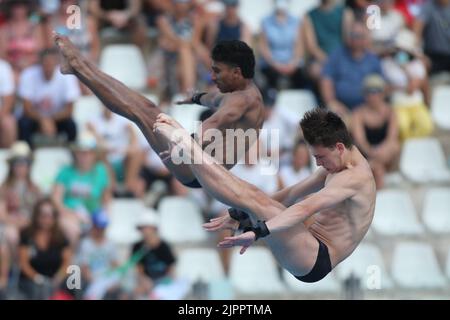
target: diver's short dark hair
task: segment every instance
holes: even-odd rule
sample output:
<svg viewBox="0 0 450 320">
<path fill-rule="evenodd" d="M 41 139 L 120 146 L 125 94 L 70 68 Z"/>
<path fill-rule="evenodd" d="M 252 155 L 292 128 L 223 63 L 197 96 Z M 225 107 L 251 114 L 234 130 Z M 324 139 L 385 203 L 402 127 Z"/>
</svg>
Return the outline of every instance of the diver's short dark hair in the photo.
<svg viewBox="0 0 450 320">
<path fill-rule="evenodd" d="M 221 41 L 217 43 L 212 52 L 212 59 L 217 62 L 221 62 L 229 65 L 235 67 L 239 67 L 244 78 L 248 79 L 252 79 L 254 77 L 255 69 L 255 57 L 252 49 L 244 42 L 237 40 L 232 40 L 230 41 Z"/>
<path fill-rule="evenodd" d="M 350 134 L 345 124 L 339 116 L 332 112 L 324 109 L 317 108 L 313 110 L 306 112 L 300 123 L 303 133 L 304 138 L 310 146 L 314 146 L 333 147 L 339 142 L 343 143 L 348 150 L 354 145 Z"/>
</svg>

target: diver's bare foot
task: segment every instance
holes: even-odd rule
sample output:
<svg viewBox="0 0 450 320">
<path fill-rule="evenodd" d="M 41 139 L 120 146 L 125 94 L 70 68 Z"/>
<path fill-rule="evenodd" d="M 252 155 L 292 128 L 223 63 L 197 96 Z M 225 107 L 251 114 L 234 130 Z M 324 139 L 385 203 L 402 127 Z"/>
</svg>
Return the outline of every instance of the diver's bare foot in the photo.
<svg viewBox="0 0 450 320">
<path fill-rule="evenodd" d="M 78 49 L 73 45 L 67 37 L 60 35 L 53 31 L 53 38 L 56 45 L 59 49 L 61 54 L 61 66 L 60 66 L 62 74 L 74 74 L 75 71 L 72 65 L 74 61 L 76 61 L 78 57 L 79 53 Z"/>
</svg>

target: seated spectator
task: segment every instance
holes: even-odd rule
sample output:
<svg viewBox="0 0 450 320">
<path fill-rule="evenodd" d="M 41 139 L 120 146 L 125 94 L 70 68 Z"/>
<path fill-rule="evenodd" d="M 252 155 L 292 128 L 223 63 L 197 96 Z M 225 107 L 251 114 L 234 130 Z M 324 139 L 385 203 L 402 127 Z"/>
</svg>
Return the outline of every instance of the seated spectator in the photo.
<svg viewBox="0 0 450 320">
<path fill-rule="evenodd" d="M 117 249 L 114 244 L 107 239 L 105 233 L 109 220 L 107 214 L 101 210 L 92 215 L 92 228 L 88 237 L 81 242 L 79 254 L 79 261 L 81 270 L 86 286 L 84 297 L 88 299 L 102 299 L 108 290 L 117 284 L 117 278 L 110 276 L 109 272 L 118 266 Z"/>
<path fill-rule="evenodd" d="M 172 0 L 174 5 L 173 15 L 168 14 L 161 16 L 157 19 L 157 24 L 160 34 L 159 41 L 159 45 L 164 51 L 165 59 L 166 75 L 168 83 L 169 97 L 177 92 L 186 93 L 195 89 L 197 78 L 197 60 L 209 71 L 211 64 L 210 52 L 202 41 L 202 34 L 205 28 L 203 20 L 200 17 L 192 8 L 193 4 L 191 0 Z M 175 79 L 170 78 L 175 75 Z M 172 67 L 176 67 L 175 71 Z"/>
<path fill-rule="evenodd" d="M 389 55 L 382 60 L 382 69 L 385 76 L 393 91 L 393 104 L 403 104 L 401 100 L 404 97 L 416 99 L 418 103 L 424 103 L 428 105 L 430 100 L 429 95 L 427 71 L 422 58 L 422 54 L 418 48 L 415 34 L 406 29 L 402 29 L 395 38 L 394 45 Z"/>
<path fill-rule="evenodd" d="M 426 55 L 429 59 L 431 64 L 431 74 L 435 74 L 441 72 L 450 72 L 450 28 L 449 24 L 450 18 L 450 0 L 431 0 L 426 2 L 422 5 L 420 13 L 414 24 L 414 29 L 418 39 L 422 39 L 424 51 Z"/>
<path fill-rule="evenodd" d="M 321 0 L 320 5 L 310 11 L 305 15 L 302 28 L 304 35 L 306 50 L 310 56 L 309 69 L 309 74 L 316 82 L 319 80 L 322 68 L 328 57 L 334 50 L 342 46 L 346 35 L 354 19 L 352 11 L 346 8 L 335 0 Z"/>
<path fill-rule="evenodd" d="M 173 12 L 173 5 L 172 1 L 162 0 L 143 0 L 143 12 L 147 25 L 147 27 L 155 29 L 157 26 L 156 22 L 159 16 Z"/>
<path fill-rule="evenodd" d="M 9 248 L 4 238 L 1 234 L 1 229 L 0 232 L 0 300 L 6 300 L 7 297 L 6 292 L 8 288 L 9 278 L 9 274 L 11 263 L 11 257 L 10 253 Z"/>
<path fill-rule="evenodd" d="M 34 146 L 33 140 L 38 138 L 32 136 L 38 133 L 46 140 L 58 139 L 57 134 L 61 134 L 61 138 L 71 142 L 75 140 L 76 136 L 76 125 L 72 117 L 73 105 L 80 95 L 80 89 L 77 81 L 75 77 L 61 74 L 58 65 L 58 52 L 54 49 L 46 49 L 40 53 L 40 63 L 25 70 L 21 76 L 18 93 L 23 100 L 24 112 L 23 116 L 19 120 L 19 138 Z"/>
<path fill-rule="evenodd" d="M 31 223 L 29 227 L 21 233 L 19 252 L 19 264 L 20 270 L 19 287 L 22 293 L 28 299 L 48 299 L 63 284 L 66 277 L 66 271 L 72 259 L 72 250 L 58 222 L 59 213 L 56 207 L 50 199 L 43 199 L 37 203 L 32 214 Z"/>
<path fill-rule="evenodd" d="M 62 0 L 60 1 L 59 9 L 52 15 L 48 17 L 44 25 L 44 30 L 46 37 L 46 47 L 49 48 L 53 47 L 54 43 L 52 36 L 52 31 L 54 31 L 69 38 L 85 57 L 92 61 L 98 62 L 100 54 L 100 41 L 96 21 L 92 16 L 87 13 L 86 1 L 80 0 Z M 71 10 L 67 10 L 72 6 L 77 6 L 81 8 L 80 26 L 72 27 L 68 23 L 72 14 L 73 14 Z"/>
<path fill-rule="evenodd" d="M 13 113 L 14 111 L 15 94 L 14 89 L 15 88 L 14 81 L 14 77 L 12 69 L 10 65 L 5 61 L 0 59 L 0 148 L 9 148 L 12 144 L 17 138 L 17 123 Z"/>
<path fill-rule="evenodd" d="M 280 168 L 279 175 L 279 189 L 285 188 L 300 182 L 310 176 L 312 172 L 310 166 L 310 155 L 306 144 L 303 140 L 299 140 L 294 147 L 292 153 L 291 162 L 289 165 L 285 165 Z"/>
<path fill-rule="evenodd" d="M 247 44 L 251 45 L 252 36 L 251 32 L 249 28 L 240 18 L 238 12 L 239 0 L 221 0 L 225 6 L 225 10 L 223 16 L 220 20 L 216 21 L 208 28 L 207 32 L 208 36 L 207 43 L 209 48 L 212 49 L 214 45 L 221 41 L 236 40 L 240 40 L 247 43 Z"/>
<path fill-rule="evenodd" d="M 112 187 L 114 191 L 120 193 L 119 184 L 124 183 L 126 193 L 131 193 L 131 195 L 138 197 L 142 197 L 145 191 L 145 184 L 139 179 L 139 173 L 142 163 L 142 155 L 138 143 L 137 135 L 133 123 L 124 118 L 114 113 L 105 107 L 101 115 L 88 122 L 87 128 L 96 138 L 98 147 L 104 154 L 104 160 L 108 166 L 112 175 Z"/>
<path fill-rule="evenodd" d="M 323 98 L 326 105 L 329 109 L 335 112 L 349 124 L 351 112 L 361 105 L 364 101 L 362 86 L 363 81 L 366 76 L 373 73 L 382 74 L 381 64 L 379 58 L 368 50 L 368 42 L 369 40 L 368 31 L 365 25 L 359 22 L 354 22 L 346 39 L 346 45 L 338 49 L 331 54 L 322 72 L 321 88 Z"/>
<path fill-rule="evenodd" d="M 362 22 L 365 23 L 367 18 L 367 9 L 370 4 L 371 6 L 371 0 L 346 0 L 344 5 L 352 11 L 356 21 Z"/>
<path fill-rule="evenodd" d="M 83 233 L 90 229 L 92 219 L 91 218 L 92 214 L 98 210 L 107 208 L 111 198 L 111 188 L 107 168 L 102 162 L 98 162 L 96 153 L 97 147 L 95 138 L 87 132 L 83 132 L 79 137 L 76 143 L 72 145 L 73 164 L 63 168 L 57 176 L 52 195 L 56 205 L 61 214 L 61 224 L 72 244 L 76 244 Z"/>
<path fill-rule="evenodd" d="M 384 186 L 384 176 L 385 172 L 393 169 L 396 165 L 400 154 L 399 131 L 396 115 L 394 111 L 384 100 L 385 84 L 384 80 L 377 75 L 367 77 L 364 81 L 364 87 L 365 103 L 353 113 L 352 132 L 356 144 L 361 151 L 368 159 L 373 171 L 378 190 Z"/>
<path fill-rule="evenodd" d="M 96 20 L 96 24 L 98 27 L 99 31 L 108 27 L 112 27 L 119 31 L 123 31 L 127 33 L 134 43 L 142 50 L 144 50 L 146 39 L 146 31 L 145 24 L 140 15 L 142 7 L 142 3 L 141 0 L 89 0 L 89 12 Z"/>
<path fill-rule="evenodd" d="M 0 30 L 0 57 L 4 57 L 11 65 L 14 71 L 15 79 L 16 84 L 21 72 L 26 68 L 34 64 L 38 61 L 38 53 L 43 47 L 42 27 L 30 18 L 33 12 L 33 2 L 30 0 L 7 0 L 4 5 L 5 9 L 6 22 Z"/>
<path fill-rule="evenodd" d="M 8 160 L 9 168 L 6 180 L 0 185 L 0 200 L 3 204 L 5 209 L 5 236 L 10 247 L 14 253 L 19 242 L 19 234 L 25 227 L 29 225 L 32 211 L 41 194 L 39 188 L 32 182 L 31 177 L 32 154 L 28 145 L 24 142 L 16 142 L 11 148 Z"/>
<path fill-rule="evenodd" d="M 137 277 L 136 286 L 134 294 L 137 299 L 142 298 L 149 298 L 152 290 L 158 283 L 173 279 L 174 275 L 174 268 L 176 260 L 170 245 L 161 239 L 158 231 L 159 223 L 157 215 L 153 210 L 147 209 L 141 213 L 136 225 L 143 237 L 143 240 L 133 245 L 132 251 L 133 255 L 139 255 L 140 259 L 137 265 Z"/>
<path fill-rule="evenodd" d="M 275 11 L 269 16 L 264 19 L 262 23 L 262 29 L 259 40 L 260 50 L 262 58 L 261 63 L 261 70 L 267 80 L 266 89 L 280 89 L 287 86 L 280 83 L 283 79 L 290 81 L 289 87 L 294 88 L 305 88 L 307 84 L 303 68 L 304 64 L 304 48 L 302 42 L 300 23 L 299 19 L 293 16 L 289 12 L 289 2 L 286 0 L 275 0 Z"/>
<path fill-rule="evenodd" d="M 371 34 L 373 45 L 373 49 L 377 54 L 382 55 L 386 54 L 389 49 L 391 49 L 393 43 L 395 39 L 398 34 L 406 25 L 405 21 L 401 13 L 396 10 L 394 6 L 394 0 L 375 0 L 374 4 L 379 6 L 380 10 L 380 24 L 381 28 L 374 28 L 371 30 Z"/>
</svg>

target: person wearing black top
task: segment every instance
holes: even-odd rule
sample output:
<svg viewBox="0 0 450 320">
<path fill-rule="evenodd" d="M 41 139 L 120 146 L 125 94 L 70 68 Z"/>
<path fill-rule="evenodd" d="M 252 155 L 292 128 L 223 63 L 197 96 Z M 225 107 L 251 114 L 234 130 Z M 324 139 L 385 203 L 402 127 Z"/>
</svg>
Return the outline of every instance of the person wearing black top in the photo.
<svg viewBox="0 0 450 320">
<path fill-rule="evenodd" d="M 63 233 L 58 223 L 58 213 L 53 203 L 50 199 L 43 199 L 38 202 L 35 207 L 32 216 L 30 226 L 21 233 L 19 251 L 19 260 L 20 272 L 19 287 L 21 291 L 27 299 L 44 299 L 49 298 L 62 283 L 66 276 L 66 270 L 71 261 L 72 256 L 72 252 L 67 239 Z"/>
</svg>

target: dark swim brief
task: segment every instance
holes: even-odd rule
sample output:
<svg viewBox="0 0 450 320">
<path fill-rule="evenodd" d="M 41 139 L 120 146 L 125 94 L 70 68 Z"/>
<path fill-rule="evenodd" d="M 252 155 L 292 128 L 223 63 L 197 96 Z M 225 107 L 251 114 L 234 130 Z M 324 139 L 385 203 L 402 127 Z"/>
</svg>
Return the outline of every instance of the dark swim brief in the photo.
<svg viewBox="0 0 450 320">
<path fill-rule="evenodd" d="M 319 244 L 318 255 L 314 266 L 310 272 L 306 275 L 302 276 L 294 276 L 299 280 L 303 282 L 310 283 L 317 282 L 321 280 L 332 270 L 332 266 L 327 246 L 318 239 Z"/>
<path fill-rule="evenodd" d="M 202 185 L 197 181 L 199 180 L 195 179 L 194 180 L 188 183 L 181 183 L 185 186 L 190 188 L 194 188 L 199 189 L 197 188 L 202 188 Z"/>
</svg>

